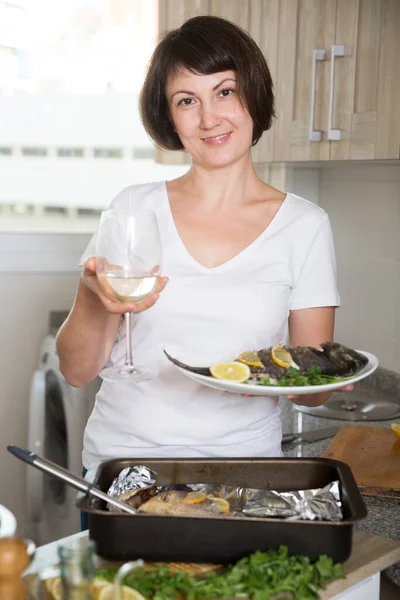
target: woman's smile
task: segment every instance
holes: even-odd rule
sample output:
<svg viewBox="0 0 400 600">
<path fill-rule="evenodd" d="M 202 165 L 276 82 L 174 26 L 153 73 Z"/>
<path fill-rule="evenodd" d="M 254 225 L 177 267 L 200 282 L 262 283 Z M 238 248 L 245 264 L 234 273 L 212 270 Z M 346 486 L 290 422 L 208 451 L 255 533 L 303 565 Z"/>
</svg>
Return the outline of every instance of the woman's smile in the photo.
<svg viewBox="0 0 400 600">
<path fill-rule="evenodd" d="M 200 138 L 207 144 L 213 146 L 219 146 L 225 143 L 231 138 L 232 132 L 232 131 L 229 132 L 220 134 L 213 136 L 208 136 L 204 138 Z"/>
</svg>

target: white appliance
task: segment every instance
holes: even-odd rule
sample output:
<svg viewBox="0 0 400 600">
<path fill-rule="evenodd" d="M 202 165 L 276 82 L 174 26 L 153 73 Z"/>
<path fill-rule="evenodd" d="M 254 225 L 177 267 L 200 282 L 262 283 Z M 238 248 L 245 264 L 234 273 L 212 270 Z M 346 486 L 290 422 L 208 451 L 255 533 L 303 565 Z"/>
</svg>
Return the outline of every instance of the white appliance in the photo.
<svg viewBox="0 0 400 600">
<path fill-rule="evenodd" d="M 32 377 L 29 404 L 29 420 L 28 449 L 50 460 L 80 476 L 82 472 L 82 458 L 83 436 L 85 426 L 94 404 L 95 396 L 100 386 L 99 378 L 87 385 L 76 389 L 68 383 L 60 372 L 55 342 L 55 333 L 44 337 L 40 352 L 39 366 Z M 80 513 L 75 504 L 77 491 L 60 480 L 51 477 L 28 465 L 27 470 L 27 500 L 29 521 L 32 527 L 32 535 L 39 546 L 80 531 Z"/>
</svg>

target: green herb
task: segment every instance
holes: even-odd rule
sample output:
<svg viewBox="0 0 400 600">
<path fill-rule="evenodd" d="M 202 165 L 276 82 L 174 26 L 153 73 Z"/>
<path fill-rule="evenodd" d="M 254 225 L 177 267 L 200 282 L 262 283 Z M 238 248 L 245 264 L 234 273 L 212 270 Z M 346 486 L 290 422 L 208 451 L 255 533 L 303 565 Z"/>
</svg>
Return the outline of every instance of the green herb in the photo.
<svg viewBox="0 0 400 600">
<path fill-rule="evenodd" d="M 353 377 L 339 378 L 326 375 L 322 375 L 319 367 L 309 367 L 305 372 L 294 368 L 288 368 L 283 375 L 279 378 L 275 384 L 271 384 L 269 377 L 261 377 L 258 382 L 258 385 L 262 385 L 266 386 L 275 385 L 283 387 L 317 385 L 321 385 L 344 381 Z"/>
<path fill-rule="evenodd" d="M 335 578 L 345 578 L 341 564 L 333 564 L 333 560 L 325 555 L 319 557 L 313 564 L 308 557 L 289 555 L 287 547 L 281 546 L 278 550 L 263 552 L 258 551 L 230 566 L 223 573 L 209 572 L 200 577 L 194 577 L 186 573 L 171 571 L 168 566 L 144 569 L 137 568 L 125 577 L 124 583 L 152 600 L 206 600 L 228 598 L 249 598 L 253 600 L 269 600 L 275 597 L 297 600 L 318 599 L 318 589 L 325 589 L 326 583 Z M 98 570 L 97 576 L 112 582 L 116 571 L 115 567 Z"/>
</svg>

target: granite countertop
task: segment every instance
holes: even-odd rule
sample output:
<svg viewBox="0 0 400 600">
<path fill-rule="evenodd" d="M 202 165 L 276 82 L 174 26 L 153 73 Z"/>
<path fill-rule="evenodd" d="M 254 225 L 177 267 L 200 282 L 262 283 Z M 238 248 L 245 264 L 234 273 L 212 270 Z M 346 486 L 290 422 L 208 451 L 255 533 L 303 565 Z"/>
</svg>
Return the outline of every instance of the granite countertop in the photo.
<svg viewBox="0 0 400 600">
<path fill-rule="evenodd" d="M 370 533 L 390 538 L 400 543 L 400 499 L 371 497 L 363 496 L 368 512 L 367 517 L 354 526 L 355 528 Z M 283 397 L 279 402 L 284 433 L 307 431 L 332 426 L 360 425 L 367 426 L 387 427 L 394 419 L 379 421 L 348 421 L 331 419 L 314 416 L 295 410 L 292 402 Z M 333 438 L 330 438 L 315 442 L 293 442 L 282 445 L 283 451 L 285 457 L 321 457 Z M 396 396 L 400 404 L 400 393 L 397 397 L 398 381 L 395 390 L 385 382 L 383 386 L 378 374 L 368 392 L 378 383 L 377 397 L 383 398 L 389 395 L 391 399 Z M 397 563 L 384 572 L 400 586 L 400 563 Z M 355 400 L 366 388 L 367 382 L 355 388 L 352 393 Z M 397 423 L 400 420 L 397 416 Z"/>
</svg>

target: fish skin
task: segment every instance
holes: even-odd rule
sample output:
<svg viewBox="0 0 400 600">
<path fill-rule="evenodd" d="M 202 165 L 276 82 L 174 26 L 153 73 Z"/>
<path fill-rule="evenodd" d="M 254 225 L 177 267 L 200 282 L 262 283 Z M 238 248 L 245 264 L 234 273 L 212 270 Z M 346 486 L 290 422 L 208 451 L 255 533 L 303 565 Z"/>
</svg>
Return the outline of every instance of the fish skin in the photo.
<svg viewBox="0 0 400 600">
<path fill-rule="evenodd" d="M 333 363 L 334 363 L 342 375 L 351 375 L 356 373 L 360 370 L 367 364 L 368 360 L 365 356 L 354 350 L 336 342 L 323 342 L 321 345 L 325 356 Z"/>
<path fill-rule="evenodd" d="M 293 347 L 287 347 L 287 348 L 291 355 L 293 360 L 299 368 L 302 373 L 306 372 L 309 367 L 319 367 L 322 375 L 337 376 L 337 366 L 330 361 L 322 351 L 310 346 L 295 346 Z"/>
<path fill-rule="evenodd" d="M 285 368 L 278 365 L 272 360 L 271 353 L 271 346 L 260 350 L 257 352 L 263 365 L 262 370 L 258 372 L 264 375 L 267 377 L 277 379 L 282 376 L 283 376 L 286 370 Z M 254 372 L 252 369 L 252 373 Z"/>
<path fill-rule="evenodd" d="M 169 360 L 179 367 L 184 369 L 198 374 L 207 376 L 211 377 L 212 376 L 209 368 L 207 367 L 194 367 L 186 364 L 174 358 L 167 353 L 165 349 L 163 351 Z"/>
</svg>

